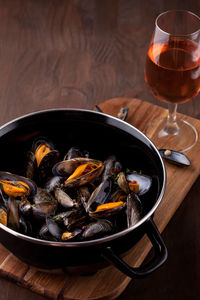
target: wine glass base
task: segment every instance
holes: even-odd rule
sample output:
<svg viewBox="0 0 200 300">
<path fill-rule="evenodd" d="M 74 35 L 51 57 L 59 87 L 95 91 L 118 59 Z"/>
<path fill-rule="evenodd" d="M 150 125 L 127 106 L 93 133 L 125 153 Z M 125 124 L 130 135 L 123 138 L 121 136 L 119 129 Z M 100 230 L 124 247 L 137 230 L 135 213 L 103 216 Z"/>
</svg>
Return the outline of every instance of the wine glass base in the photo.
<svg viewBox="0 0 200 300">
<path fill-rule="evenodd" d="M 170 149 L 176 151 L 184 152 L 189 150 L 193 147 L 194 147 L 198 139 L 198 133 L 196 129 L 193 125 L 186 121 L 182 119 L 177 119 L 177 126 L 173 128 L 172 126 L 170 129 L 170 134 L 166 129 L 167 117 L 165 118 L 157 118 L 149 122 L 146 127 L 144 132 L 147 137 L 153 142 L 158 149 Z"/>
</svg>

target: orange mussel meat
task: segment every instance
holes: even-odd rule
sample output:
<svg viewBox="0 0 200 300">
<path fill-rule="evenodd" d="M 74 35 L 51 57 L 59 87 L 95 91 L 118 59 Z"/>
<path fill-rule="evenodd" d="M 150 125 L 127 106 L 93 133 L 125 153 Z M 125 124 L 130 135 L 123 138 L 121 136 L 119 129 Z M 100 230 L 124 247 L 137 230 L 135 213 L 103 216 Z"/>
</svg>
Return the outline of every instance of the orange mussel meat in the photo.
<svg viewBox="0 0 200 300">
<path fill-rule="evenodd" d="M 50 152 L 51 152 L 51 149 L 49 145 L 47 144 L 40 144 L 37 148 L 35 152 L 35 156 L 37 163 L 38 168 L 44 156 Z"/>
<path fill-rule="evenodd" d="M 2 188 L 5 194 L 7 194 L 9 196 L 17 197 L 26 196 L 30 195 L 31 191 L 30 187 L 25 182 L 21 181 L 16 181 L 4 180 L 0 180 L 0 184 L 2 185 Z"/>
</svg>

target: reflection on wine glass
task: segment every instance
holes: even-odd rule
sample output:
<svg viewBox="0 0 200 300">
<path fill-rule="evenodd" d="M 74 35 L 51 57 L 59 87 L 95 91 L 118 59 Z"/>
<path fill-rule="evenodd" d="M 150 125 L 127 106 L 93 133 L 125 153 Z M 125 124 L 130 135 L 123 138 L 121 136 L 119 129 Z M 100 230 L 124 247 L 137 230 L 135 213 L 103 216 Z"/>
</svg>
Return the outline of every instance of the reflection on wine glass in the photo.
<svg viewBox="0 0 200 300">
<path fill-rule="evenodd" d="M 162 13 L 158 16 L 155 23 L 155 28 L 151 42 L 148 50 L 146 62 L 145 75 L 145 81 L 152 92 L 159 100 L 167 102 L 169 107 L 167 118 L 159 118 L 155 119 L 148 124 L 145 133 L 155 144 L 159 148 L 164 148 L 171 149 L 183 152 L 192 148 L 195 144 L 198 138 L 198 134 L 196 130 L 191 124 L 184 120 L 177 117 L 176 112 L 178 103 L 183 103 L 188 101 L 192 98 L 197 95 L 200 89 L 200 18 L 191 12 L 183 10 L 173 10 Z"/>
</svg>

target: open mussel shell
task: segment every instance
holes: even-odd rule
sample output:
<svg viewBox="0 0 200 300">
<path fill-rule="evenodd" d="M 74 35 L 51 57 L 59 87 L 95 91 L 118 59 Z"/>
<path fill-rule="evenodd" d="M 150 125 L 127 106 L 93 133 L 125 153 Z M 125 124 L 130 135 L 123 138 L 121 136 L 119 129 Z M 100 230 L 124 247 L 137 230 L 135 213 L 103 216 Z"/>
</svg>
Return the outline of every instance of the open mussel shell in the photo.
<svg viewBox="0 0 200 300">
<path fill-rule="evenodd" d="M 62 236 L 61 238 L 63 242 L 64 240 L 64 242 L 69 240 L 74 239 L 78 237 L 79 237 L 82 232 L 82 230 L 80 229 L 76 229 L 71 232 L 67 231 L 63 232 Z"/>
<path fill-rule="evenodd" d="M 45 155 L 42 160 L 38 168 L 38 173 L 39 181 L 42 183 L 44 183 L 46 179 L 50 175 L 53 173 L 51 171 L 53 166 L 58 162 L 60 154 L 57 150 L 52 150 L 52 151 Z"/>
<path fill-rule="evenodd" d="M 88 158 L 74 158 L 74 159 L 63 161 L 58 163 L 53 167 L 52 171 L 54 175 L 66 177 L 66 179 L 63 185 L 66 188 L 72 188 L 86 184 L 93 181 L 96 178 L 102 173 L 104 167 L 102 162 L 100 161 Z M 82 172 L 82 166 L 86 166 L 85 167 Z M 89 171 L 86 171 L 88 167 Z"/>
<path fill-rule="evenodd" d="M 126 176 L 126 178 L 128 182 L 132 182 L 134 181 L 138 183 L 139 185 L 139 190 L 138 195 L 142 195 L 148 192 L 152 185 L 152 178 L 150 176 L 138 174 L 136 173 L 131 173 Z"/>
<path fill-rule="evenodd" d="M 7 214 L 6 210 L 1 207 L 0 208 L 0 223 L 4 225 L 5 226 L 7 226 Z"/>
<path fill-rule="evenodd" d="M 35 179 L 39 180 L 39 183 L 42 184 L 44 183 L 46 179 L 50 176 L 53 165 L 54 165 L 58 162 L 60 154 L 59 151 L 55 150 L 53 143 L 49 139 L 42 137 L 40 137 L 35 139 L 32 145 L 32 150 L 27 153 L 26 166 L 26 176 L 31 179 Z M 48 154 L 47 152 L 42 152 L 41 150 L 40 157 L 40 161 L 37 161 L 36 154 L 36 152 L 39 147 L 40 146 L 46 146 L 48 150 Z"/>
<path fill-rule="evenodd" d="M 129 108 L 127 107 L 124 107 L 120 108 L 120 109 L 118 113 L 117 112 L 116 118 L 123 120 L 125 120 L 127 117 Z M 95 105 L 95 107 L 96 111 L 101 112 L 103 112 L 101 108 L 97 105 Z"/>
<path fill-rule="evenodd" d="M 118 202 L 109 202 L 105 204 L 101 205 L 98 206 L 96 210 L 97 211 L 89 211 L 90 218 L 91 217 L 96 219 L 107 218 L 118 213 L 126 207 L 126 202 L 120 201 Z"/>
<path fill-rule="evenodd" d="M 73 173 L 78 166 L 85 163 L 85 159 L 83 158 L 73 158 L 75 159 L 65 160 L 57 163 L 53 166 L 52 171 L 55 177 L 56 176 L 66 177 Z"/>
<path fill-rule="evenodd" d="M 169 162 L 176 165 L 181 166 L 190 166 L 191 164 L 190 159 L 189 161 L 188 157 L 181 152 L 176 151 L 172 150 L 164 149 L 160 149 L 159 152 L 161 154 L 162 158 L 166 159 Z"/>
<path fill-rule="evenodd" d="M 31 197 L 36 194 L 37 190 L 37 186 L 36 185 L 31 179 L 21 176 L 17 175 L 7 172 L 2 172 L 1 170 L 0 175 L 0 181 L 3 180 L 7 181 L 9 184 L 9 181 L 17 184 L 17 182 L 23 182 L 29 186 L 30 190 L 29 192 L 28 190 L 27 196 L 31 196 Z M 1 184 L 2 186 L 2 190 L 3 188 L 3 184 Z"/>
<path fill-rule="evenodd" d="M 60 241 L 64 241 L 64 242 L 69 240 L 74 239 L 81 234 L 82 230 L 80 229 L 75 229 L 72 231 L 67 231 L 62 229 L 51 217 L 47 217 L 46 220 L 46 224 L 42 226 L 39 233 L 41 237 L 42 237 L 45 239 Z"/>
<path fill-rule="evenodd" d="M 43 136 L 38 136 L 40 137 L 36 137 L 33 142 L 32 145 L 32 152 L 35 152 L 37 148 L 41 145 L 45 144 L 46 145 L 52 150 L 56 149 L 55 148 L 53 142 L 49 139 Z"/>
<path fill-rule="evenodd" d="M 129 108 L 127 107 L 122 107 L 118 113 L 117 113 L 116 117 L 122 120 L 125 120 L 127 117 Z"/>
<path fill-rule="evenodd" d="M 104 204 L 105 203 L 109 201 L 110 196 L 112 192 L 113 182 L 110 178 L 108 178 L 102 182 L 93 192 L 90 197 L 88 201 L 87 207 L 87 211 L 95 211 L 98 205 Z"/>
</svg>

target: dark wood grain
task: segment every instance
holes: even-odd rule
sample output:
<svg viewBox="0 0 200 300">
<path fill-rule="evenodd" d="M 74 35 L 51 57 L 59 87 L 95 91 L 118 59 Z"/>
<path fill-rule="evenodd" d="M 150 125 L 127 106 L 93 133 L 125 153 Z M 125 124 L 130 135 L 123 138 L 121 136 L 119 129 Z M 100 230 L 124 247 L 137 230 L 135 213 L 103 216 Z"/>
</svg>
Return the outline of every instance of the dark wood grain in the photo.
<svg viewBox="0 0 200 300">
<path fill-rule="evenodd" d="M 98 103 L 110 98 L 123 96 L 135 97 L 164 106 L 166 105 L 158 102 L 150 93 L 144 82 L 144 66 L 146 53 L 153 29 L 155 17 L 162 11 L 174 8 L 188 9 L 196 13 L 200 12 L 200 0 L 170 0 L 166 1 L 154 0 L 75 0 L 0 0 L 0 92 L 1 114 L 0 124 L 27 113 L 44 109 L 59 107 L 69 107 L 92 108 Z M 130 285 L 119 299 L 159 299 L 170 300 L 182 298 L 195 300 L 200 298 L 199 276 L 200 262 L 199 255 L 200 249 L 199 234 L 200 222 L 199 179 L 164 233 L 164 237 L 169 250 L 169 259 L 164 267 L 143 282 L 136 281 Z M 12 283 L 0 279 L 0 299 L 41 299 L 36 295 L 17 287 Z M 179 106 L 179 111 L 200 119 L 200 95 L 189 102 Z"/>
</svg>

